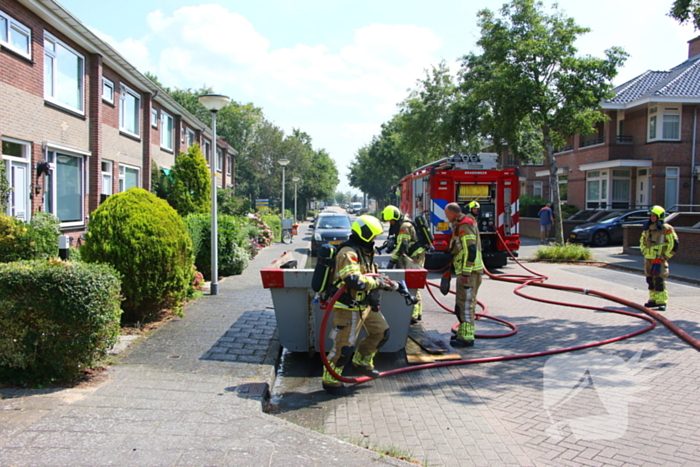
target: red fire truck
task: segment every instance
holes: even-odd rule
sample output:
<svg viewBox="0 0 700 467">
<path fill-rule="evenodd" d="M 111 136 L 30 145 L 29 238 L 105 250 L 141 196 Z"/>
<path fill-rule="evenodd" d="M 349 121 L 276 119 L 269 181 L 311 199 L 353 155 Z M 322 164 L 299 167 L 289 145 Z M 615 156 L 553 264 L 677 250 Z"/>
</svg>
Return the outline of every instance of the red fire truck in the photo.
<svg viewBox="0 0 700 467">
<path fill-rule="evenodd" d="M 457 202 L 466 214 L 468 202 L 477 200 L 481 207 L 480 217 L 478 221 L 482 245 L 482 256 L 486 267 L 491 269 L 505 266 L 509 256 L 507 248 L 516 255 L 520 245 L 519 234 L 519 172 L 517 168 L 498 170 L 497 153 L 480 153 L 468 155 L 454 155 L 423 166 L 401 179 L 394 192 L 395 200 L 401 210 L 412 218 L 423 214 L 435 238 L 434 251 L 428 253 L 425 265 L 426 269 L 438 269 L 447 265 L 451 230 L 444 212 L 445 206 L 451 202 Z"/>
</svg>

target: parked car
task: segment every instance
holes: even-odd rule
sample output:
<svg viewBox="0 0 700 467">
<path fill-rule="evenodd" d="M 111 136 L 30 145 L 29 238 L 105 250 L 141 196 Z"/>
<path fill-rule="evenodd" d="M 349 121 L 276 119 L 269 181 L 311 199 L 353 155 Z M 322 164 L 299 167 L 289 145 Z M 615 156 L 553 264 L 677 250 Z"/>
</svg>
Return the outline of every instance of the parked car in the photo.
<svg viewBox="0 0 700 467">
<path fill-rule="evenodd" d="M 575 227 L 572 231 L 569 239 L 571 242 L 587 244 L 599 247 L 606 246 L 612 243 L 621 243 L 623 239 L 623 225 L 628 224 L 634 224 L 639 225 L 649 219 L 649 210 L 622 211 L 610 211 L 606 214 L 592 222 L 588 222 Z"/>
<path fill-rule="evenodd" d="M 349 239 L 351 232 L 351 224 L 350 219 L 347 214 L 336 213 L 332 212 L 319 213 L 311 227 L 313 230 L 310 253 L 312 257 L 317 257 L 320 246 L 326 244 L 339 245 Z"/>
</svg>

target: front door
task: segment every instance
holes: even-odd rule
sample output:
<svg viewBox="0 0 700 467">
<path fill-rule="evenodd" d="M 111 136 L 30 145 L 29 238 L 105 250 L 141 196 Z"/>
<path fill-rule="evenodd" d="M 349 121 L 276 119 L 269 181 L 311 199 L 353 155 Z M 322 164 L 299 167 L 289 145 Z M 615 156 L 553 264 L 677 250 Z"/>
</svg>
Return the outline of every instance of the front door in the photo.
<svg viewBox="0 0 700 467">
<path fill-rule="evenodd" d="M 650 172 L 650 168 L 640 168 L 637 170 L 636 197 L 636 208 L 643 209 L 649 207 L 650 191 L 650 178 L 649 176 Z"/>
<path fill-rule="evenodd" d="M 10 184 L 12 188 L 8 205 L 9 214 L 25 222 L 29 222 L 29 212 L 28 208 L 29 204 L 28 179 L 28 172 L 27 165 L 22 163 L 10 162 Z"/>
</svg>

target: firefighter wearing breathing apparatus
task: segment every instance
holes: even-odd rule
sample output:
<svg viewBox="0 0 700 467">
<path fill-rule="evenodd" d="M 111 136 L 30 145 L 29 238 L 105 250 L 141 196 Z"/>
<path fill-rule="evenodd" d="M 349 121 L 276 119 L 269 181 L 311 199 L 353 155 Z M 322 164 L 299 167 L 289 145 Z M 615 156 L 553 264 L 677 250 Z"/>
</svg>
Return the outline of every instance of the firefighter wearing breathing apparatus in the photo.
<svg viewBox="0 0 700 467">
<path fill-rule="evenodd" d="M 381 290 L 396 291 L 400 285 L 384 276 L 372 277 L 367 274 L 377 273 L 377 266 L 374 262 L 374 238 L 383 232 L 383 226 L 377 218 L 369 215 L 364 215 L 357 218 L 351 226 L 352 232 L 349 240 L 339 247 L 336 259 L 333 281 L 336 287 L 347 286 L 347 291 L 334 305 L 333 326 L 329 337 L 335 342 L 327 357 L 330 365 L 337 374 L 341 374 L 345 365 L 350 361 L 360 374 L 375 378 L 380 374 L 374 370 L 373 359 L 378 350 L 389 339 L 389 327 L 380 309 L 380 299 L 379 295 Z M 323 387 L 328 393 L 336 395 L 346 395 L 350 391 L 324 367 L 322 382 Z M 359 342 L 356 342 L 361 328 L 366 330 L 367 336 Z"/>
<path fill-rule="evenodd" d="M 409 259 L 422 268 L 425 263 L 426 249 L 419 243 L 416 228 L 407 216 L 403 215 L 397 207 L 389 204 L 382 212 L 381 216 L 383 221 L 390 223 L 389 236 L 395 235 L 396 240 L 394 249 L 391 253 L 391 257 L 388 265 L 388 269 L 407 269 Z M 422 317 L 422 299 L 419 291 L 417 291 L 415 296 L 418 300 L 413 309 L 411 324 L 416 324 Z"/>
<path fill-rule="evenodd" d="M 640 240 L 640 247 L 644 258 L 645 274 L 649 292 L 649 301 L 643 305 L 649 308 L 655 308 L 665 312 L 668 299 L 668 292 L 665 286 L 665 280 L 669 274 L 668 260 L 675 254 L 679 246 L 678 236 L 672 226 L 664 222 L 665 216 L 665 209 L 658 205 L 652 207 L 650 211 L 650 219 L 643 224 L 643 230 Z"/>
<path fill-rule="evenodd" d="M 448 221 L 452 223 L 452 229 L 451 252 L 453 256 L 453 264 L 457 278 L 455 310 L 459 323 L 456 334 L 451 341 L 451 345 L 457 347 L 470 347 L 474 345 L 475 333 L 475 323 L 477 299 L 477 294 L 482 281 L 483 267 L 480 236 L 473 212 L 474 204 L 478 207 L 478 203 L 474 201 L 468 206 L 472 215 L 464 215 L 458 203 L 449 203 L 445 208 L 445 214 Z"/>
</svg>

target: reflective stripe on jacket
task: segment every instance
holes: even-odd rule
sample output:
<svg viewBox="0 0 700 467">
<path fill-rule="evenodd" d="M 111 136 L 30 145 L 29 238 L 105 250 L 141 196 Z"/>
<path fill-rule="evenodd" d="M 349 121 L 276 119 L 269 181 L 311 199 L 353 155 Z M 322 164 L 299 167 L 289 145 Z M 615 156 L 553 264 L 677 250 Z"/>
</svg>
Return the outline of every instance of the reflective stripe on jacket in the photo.
<svg viewBox="0 0 700 467">
<path fill-rule="evenodd" d="M 453 224 L 452 229 L 452 252 L 454 257 L 453 262 L 456 274 L 460 275 L 483 271 L 483 264 L 481 250 L 481 242 L 478 227 L 471 216 L 460 215 Z M 476 245 L 476 254 L 473 261 L 469 262 L 469 245 Z"/>
<path fill-rule="evenodd" d="M 373 262 L 373 258 L 368 255 L 363 254 L 360 248 L 357 253 L 353 247 L 342 247 L 338 253 L 336 259 L 336 270 L 334 279 L 334 283 L 339 287 L 343 285 L 345 279 L 350 276 L 355 275 L 359 277 L 361 282 L 367 283 L 367 289 L 362 291 L 346 289 L 350 296 L 357 302 L 357 306 L 351 306 L 337 301 L 334 307 L 343 309 L 356 310 L 364 310 L 367 306 L 367 295 L 370 290 L 377 288 L 377 280 L 373 277 L 368 276 L 367 273 L 376 273 L 376 266 Z"/>
<path fill-rule="evenodd" d="M 400 223 L 399 227 L 399 231 L 396 238 L 396 247 L 391 253 L 391 260 L 395 262 L 398 261 L 403 243 L 406 242 L 406 247 L 405 251 L 408 252 L 412 250 L 413 246 L 417 243 L 418 239 L 415 227 L 414 226 L 411 221 L 404 216 L 400 221 L 396 221 Z M 416 257 L 421 253 L 425 252 L 425 248 L 419 247 L 412 251 L 411 257 Z"/>
<path fill-rule="evenodd" d="M 643 230 L 640 240 L 640 248 L 644 258 L 653 259 L 663 255 L 667 258 L 671 258 L 675 253 L 674 248 L 677 241 L 677 234 L 672 226 L 664 223 L 660 230 L 657 224 L 650 224 L 648 229 Z"/>
</svg>

